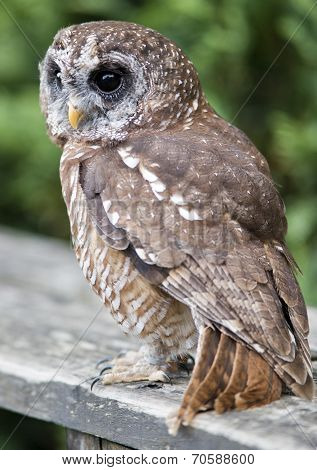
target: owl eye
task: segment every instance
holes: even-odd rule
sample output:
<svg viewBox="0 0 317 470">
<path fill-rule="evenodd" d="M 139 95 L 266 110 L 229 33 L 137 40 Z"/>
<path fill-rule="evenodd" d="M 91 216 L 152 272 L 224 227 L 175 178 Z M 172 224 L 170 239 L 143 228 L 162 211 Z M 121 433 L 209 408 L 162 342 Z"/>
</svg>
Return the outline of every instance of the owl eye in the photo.
<svg viewBox="0 0 317 470">
<path fill-rule="evenodd" d="M 52 84 L 59 89 L 61 89 L 62 88 L 61 71 L 60 67 L 54 62 L 51 62 L 49 66 L 49 75 L 48 73 L 49 80 L 51 83 Z"/>
<path fill-rule="evenodd" d="M 55 80 L 58 87 L 61 88 L 62 88 L 61 74 L 61 70 L 58 68 L 56 68 L 53 73 L 54 73 Z"/>
<path fill-rule="evenodd" d="M 93 78 L 93 80 L 95 84 L 100 91 L 104 93 L 111 93 L 116 91 L 121 87 L 123 78 L 122 79 L 122 75 L 116 72 L 103 70 L 103 71 L 96 72 Z"/>
</svg>

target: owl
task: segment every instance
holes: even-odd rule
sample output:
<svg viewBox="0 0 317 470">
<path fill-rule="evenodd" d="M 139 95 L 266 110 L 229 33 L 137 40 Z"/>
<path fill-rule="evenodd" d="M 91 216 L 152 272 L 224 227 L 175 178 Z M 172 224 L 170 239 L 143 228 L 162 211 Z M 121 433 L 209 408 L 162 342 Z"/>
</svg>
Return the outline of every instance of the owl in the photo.
<svg viewBox="0 0 317 470">
<path fill-rule="evenodd" d="M 241 410 L 267 404 L 280 398 L 283 390 L 288 389 L 297 396 L 313 399 L 313 384 L 310 352 L 307 338 L 309 329 L 305 304 L 295 277 L 296 265 L 285 243 L 287 226 L 283 202 L 272 180 L 267 162 L 243 132 L 221 118 L 207 102 L 194 66 L 177 45 L 152 29 L 126 22 L 100 21 L 71 26 L 58 32 L 41 65 L 40 99 L 50 138 L 63 149 L 60 166 L 61 184 L 70 222 L 74 251 L 84 275 L 125 333 L 139 337 L 141 349 L 112 360 L 111 367 L 101 378 L 103 384 L 139 381 L 168 381 L 171 375 L 179 373 L 191 351 L 197 350 L 194 368 L 179 409 L 169 421 L 170 432 L 175 434 L 181 424 L 188 425 L 199 411 L 213 409 L 219 413 L 233 409 Z"/>
</svg>

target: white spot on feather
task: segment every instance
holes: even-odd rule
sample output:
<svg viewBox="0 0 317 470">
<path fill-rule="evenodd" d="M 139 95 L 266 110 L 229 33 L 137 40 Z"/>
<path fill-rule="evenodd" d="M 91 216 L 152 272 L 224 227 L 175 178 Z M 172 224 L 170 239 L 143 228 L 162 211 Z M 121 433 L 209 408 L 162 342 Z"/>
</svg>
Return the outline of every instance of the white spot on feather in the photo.
<svg viewBox="0 0 317 470">
<path fill-rule="evenodd" d="M 157 192 L 152 188 L 152 190 L 157 199 L 161 201 L 164 199 L 164 196 Z"/>
<path fill-rule="evenodd" d="M 151 261 L 155 262 L 157 258 L 157 256 L 153 253 L 149 253 L 148 255 L 151 260 Z"/>
<path fill-rule="evenodd" d="M 158 179 L 156 175 L 152 172 L 147 169 L 142 165 L 141 164 L 139 168 L 141 173 L 143 177 L 143 178 L 151 183 L 155 182 Z"/>
<path fill-rule="evenodd" d="M 178 210 L 181 216 L 185 219 L 190 221 L 199 220 L 203 220 L 203 217 L 201 217 L 196 209 L 193 209 L 189 210 L 183 207 L 179 207 Z"/>
<path fill-rule="evenodd" d="M 138 165 L 140 160 L 139 159 L 138 157 L 129 156 L 129 157 L 123 159 L 123 162 L 129 167 L 133 169 L 134 168 Z"/>
<path fill-rule="evenodd" d="M 166 186 L 162 181 L 158 180 L 153 183 L 151 183 L 151 186 L 153 190 L 157 192 L 161 192 L 165 191 L 166 187 Z"/>
<path fill-rule="evenodd" d="M 124 163 L 129 167 L 133 169 L 134 168 L 139 164 L 139 158 L 131 155 L 132 146 L 127 146 L 129 147 L 122 148 L 118 148 L 118 152 Z"/>
<path fill-rule="evenodd" d="M 182 194 L 180 193 L 174 193 L 170 198 L 172 202 L 178 205 L 182 205 L 186 204 L 186 201 L 184 199 Z"/>
<path fill-rule="evenodd" d="M 146 257 L 144 249 L 140 248 L 136 248 L 135 250 L 137 254 L 141 259 L 145 259 Z"/>
<path fill-rule="evenodd" d="M 115 212 L 111 213 L 107 213 L 108 217 L 108 218 L 113 225 L 117 225 L 116 224 L 118 221 L 120 217 L 118 212 Z"/>
<path fill-rule="evenodd" d="M 104 200 L 103 203 L 104 208 L 107 213 L 110 208 L 112 203 L 110 200 L 109 200 Z"/>
<path fill-rule="evenodd" d="M 129 147 L 119 148 L 118 147 L 118 152 L 121 157 L 121 158 L 125 158 L 130 155 L 131 149 L 132 151 L 132 146 L 127 146 Z"/>
</svg>

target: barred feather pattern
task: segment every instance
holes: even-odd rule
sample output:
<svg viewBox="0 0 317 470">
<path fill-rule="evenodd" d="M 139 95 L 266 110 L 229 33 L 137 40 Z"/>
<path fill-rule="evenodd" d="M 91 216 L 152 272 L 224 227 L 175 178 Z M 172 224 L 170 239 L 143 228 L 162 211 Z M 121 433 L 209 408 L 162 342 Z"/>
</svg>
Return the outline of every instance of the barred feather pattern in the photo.
<svg viewBox="0 0 317 470">
<path fill-rule="evenodd" d="M 79 164 L 82 158 L 91 158 L 96 149 L 92 148 L 84 153 L 75 146 L 70 145 L 65 148 L 61 161 L 60 170 L 63 194 L 67 208 L 71 229 L 74 250 L 78 261 L 84 275 L 93 289 L 110 309 L 113 317 L 125 332 L 137 336 L 145 341 L 151 350 L 151 359 L 159 361 L 166 357 L 178 355 L 191 350 L 197 344 L 197 332 L 189 308 L 182 304 L 154 286 L 149 285 L 136 268 L 129 257 L 124 252 L 117 250 L 106 244 L 99 234 L 97 228 L 93 223 L 88 210 L 87 200 L 79 183 Z"/>
</svg>

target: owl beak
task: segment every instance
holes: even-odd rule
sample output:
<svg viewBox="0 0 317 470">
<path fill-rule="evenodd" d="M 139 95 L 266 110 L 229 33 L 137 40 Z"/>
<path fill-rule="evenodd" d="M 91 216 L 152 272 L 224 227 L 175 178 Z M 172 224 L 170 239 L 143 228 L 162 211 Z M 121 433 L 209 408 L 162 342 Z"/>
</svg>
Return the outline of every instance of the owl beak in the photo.
<svg viewBox="0 0 317 470">
<path fill-rule="evenodd" d="M 84 113 L 83 112 L 79 110 L 74 108 L 74 107 L 70 102 L 68 105 L 68 116 L 69 122 L 72 127 L 72 128 L 77 129 L 79 123 L 82 119 L 84 115 Z"/>
</svg>

